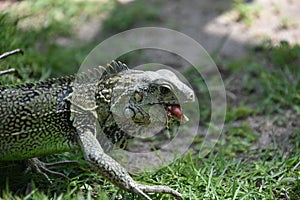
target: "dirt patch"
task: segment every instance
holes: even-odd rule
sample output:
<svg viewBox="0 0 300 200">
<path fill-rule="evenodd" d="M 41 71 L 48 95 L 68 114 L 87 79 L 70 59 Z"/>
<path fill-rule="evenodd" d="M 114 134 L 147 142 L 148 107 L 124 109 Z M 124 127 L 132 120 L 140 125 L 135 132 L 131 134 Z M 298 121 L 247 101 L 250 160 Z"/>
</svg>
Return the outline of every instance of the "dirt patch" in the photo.
<svg viewBox="0 0 300 200">
<path fill-rule="evenodd" d="M 269 39 L 275 42 L 275 43 L 284 40 L 292 44 L 300 43 L 300 2 L 295 0 L 263 0 L 249 1 L 249 6 L 253 5 L 257 7 L 252 9 L 258 9 L 258 14 L 253 14 L 251 25 L 247 25 L 238 19 L 241 11 L 234 8 L 233 1 L 229 0 L 214 2 L 206 0 L 207 1 L 190 0 L 192 1 L 177 0 L 176 2 L 172 1 L 165 1 L 159 2 L 159 14 L 162 21 L 156 24 L 158 26 L 172 28 L 188 35 L 197 41 L 211 54 L 228 57 L 232 59 L 240 58 L 247 54 L 249 47 L 258 44 L 262 41 Z M 167 63 L 179 62 L 171 57 Z M 157 1 L 149 1 L 145 4 L 155 4 Z M 158 58 L 154 53 L 153 58 Z M 250 14 L 253 12 L 249 9 Z M 164 58 L 164 61 L 169 58 Z"/>
<path fill-rule="evenodd" d="M 259 140 L 250 148 L 253 149 L 257 149 L 270 148 L 268 147 L 274 148 L 278 147 L 285 152 L 289 152 L 296 143 L 291 140 L 296 136 L 296 132 L 300 125 L 297 114 L 291 110 L 285 110 L 283 115 L 267 116 L 260 115 L 256 116 L 251 116 L 243 120 L 241 120 L 231 123 L 230 126 L 240 126 L 245 122 L 249 124 L 255 134 L 259 136 Z"/>
</svg>

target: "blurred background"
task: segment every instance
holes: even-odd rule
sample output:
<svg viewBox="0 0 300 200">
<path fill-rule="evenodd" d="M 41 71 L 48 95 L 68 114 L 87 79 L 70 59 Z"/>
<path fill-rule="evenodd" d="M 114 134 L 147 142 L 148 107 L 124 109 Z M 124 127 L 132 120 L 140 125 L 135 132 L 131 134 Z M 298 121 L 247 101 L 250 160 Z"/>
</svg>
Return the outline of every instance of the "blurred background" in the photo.
<svg viewBox="0 0 300 200">
<path fill-rule="evenodd" d="M 119 32 L 138 27 L 152 26 L 170 28 L 186 34 L 196 40 L 206 49 L 217 65 L 225 85 L 228 105 L 224 133 L 218 141 L 212 154 L 203 159 L 197 158 L 203 137 L 200 136 L 193 141 L 191 157 L 184 157 L 172 166 L 175 171 L 181 171 L 171 175 L 181 180 L 178 187 L 189 199 L 229 199 L 264 199 L 300 199 L 299 145 L 300 131 L 299 127 L 300 99 L 300 1 L 296 0 L 169 0 L 165 1 L 153 0 L 77 0 L 9 1 L 0 1 L 0 54 L 18 48 L 25 52 L 24 56 L 16 55 L 0 61 L 0 69 L 17 68 L 23 79 L 12 76 L 1 77 L 1 84 L 12 84 L 46 79 L 75 73 L 88 53 L 103 40 Z M 207 126 L 210 118 L 209 99 L 205 84 L 201 76 L 191 69 L 186 61 L 170 53 L 148 50 L 143 52 L 137 51 L 122 56 L 120 60 L 131 66 L 149 62 L 156 62 L 170 66 L 182 72 L 192 85 L 197 94 L 200 103 L 201 117 L 200 126 Z M 117 199 L 118 195 L 127 195 L 105 184 L 101 189 L 109 191 L 109 199 Z M 137 180 L 154 179 L 158 182 L 173 183 L 170 177 L 161 180 L 155 179 L 156 173 L 138 176 Z M 94 182 L 82 182 L 95 187 Z M 165 174 L 169 171 L 164 169 L 158 175 Z M 98 197 L 92 188 L 90 192 Z M 213 182 L 209 187 L 208 180 Z M 185 175 L 191 173 L 191 178 Z"/>
<path fill-rule="evenodd" d="M 38 67 L 34 71 L 40 75 L 42 70 L 50 71 L 51 76 L 56 76 L 76 71 L 82 60 L 91 49 L 111 35 L 133 28 L 147 26 L 154 26 L 170 28 L 186 34 L 200 43 L 216 61 L 225 59 L 238 60 L 248 55 L 250 50 L 267 42 L 277 46 L 282 40 L 295 45 L 300 42 L 299 25 L 300 14 L 299 10 L 300 4 L 297 0 L 279 0 L 275 1 L 258 0 L 254 1 L 246 0 L 199 1 L 195 0 L 183 1 L 178 0 L 172 1 L 164 1 L 152 0 L 148 1 L 138 0 L 124 0 L 116 1 L 112 0 L 70 1 L 53 1 L 49 0 L 39 1 L 0 1 L 1 21 L 1 51 L 17 48 L 22 48 L 26 53 L 24 57 L 33 57 L 44 67 Z M 182 67 L 175 59 L 157 55 L 153 52 L 146 55 L 152 59 Z M 30 60 L 24 60 L 23 64 L 25 65 Z"/>
</svg>

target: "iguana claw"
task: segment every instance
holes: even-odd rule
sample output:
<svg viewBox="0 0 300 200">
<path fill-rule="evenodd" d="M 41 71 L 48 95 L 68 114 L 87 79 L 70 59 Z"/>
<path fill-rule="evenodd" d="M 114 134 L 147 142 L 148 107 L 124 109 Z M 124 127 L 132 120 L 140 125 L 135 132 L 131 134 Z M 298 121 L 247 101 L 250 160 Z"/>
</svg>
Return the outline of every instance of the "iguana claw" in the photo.
<svg viewBox="0 0 300 200">
<path fill-rule="evenodd" d="M 48 167 L 58 166 L 63 165 L 71 165 L 78 164 L 78 162 L 76 161 L 65 161 L 49 163 L 45 163 L 41 161 L 37 158 L 32 158 L 27 160 L 27 164 L 28 166 L 26 170 L 25 169 L 25 173 L 27 173 L 30 171 L 36 171 L 41 174 L 51 183 L 52 183 L 48 175 L 57 176 L 67 179 L 70 179 L 62 173 L 53 171 L 54 170 L 49 170 Z"/>
</svg>

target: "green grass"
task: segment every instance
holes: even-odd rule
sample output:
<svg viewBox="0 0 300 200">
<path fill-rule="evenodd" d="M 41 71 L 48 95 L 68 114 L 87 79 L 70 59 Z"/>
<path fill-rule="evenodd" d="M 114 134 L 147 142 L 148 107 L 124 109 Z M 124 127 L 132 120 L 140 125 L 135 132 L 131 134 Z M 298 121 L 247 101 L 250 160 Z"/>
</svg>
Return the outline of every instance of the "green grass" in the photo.
<svg viewBox="0 0 300 200">
<path fill-rule="evenodd" d="M 267 42 L 258 47 L 256 51 L 250 52 L 248 57 L 235 61 L 229 61 L 224 68 L 231 74 L 235 74 L 241 77 L 243 94 L 250 97 L 236 105 L 229 105 L 225 123 L 226 130 L 220 138 L 210 154 L 203 158 L 200 151 L 203 138 L 196 138 L 189 153 L 184 155 L 168 166 L 154 172 L 147 172 L 134 176 L 135 180 L 142 183 L 168 185 L 182 193 L 186 199 L 293 199 L 300 199 L 300 170 L 299 152 L 300 130 L 294 131 L 290 137 L 290 144 L 293 144 L 288 152 L 282 151 L 275 142 L 269 147 L 262 149 L 256 149 L 252 148 L 259 138 L 249 123 L 242 120 L 259 115 L 280 117 L 288 108 L 300 115 L 300 72 L 299 67 L 300 49 L 299 45 L 290 45 L 285 42 L 276 45 Z M 2 52 L 20 48 L 25 51 L 25 55 L 16 55 L 0 61 L 0 69 L 17 68 L 24 80 L 8 75 L 1 78 L 1 84 L 27 82 L 75 72 L 86 54 L 94 47 L 92 42 L 82 43 L 75 46 L 63 46 L 56 43 L 55 38 L 64 37 L 75 39 L 74 34 L 70 29 L 79 18 L 90 18 L 105 10 L 109 12 L 108 17 L 104 23 L 104 32 L 117 32 L 147 22 L 153 22 L 157 20 L 157 8 L 150 9 L 144 13 L 139 12 L 143 5 L 139 1 L 123 7 L 115 2 L 103 5 L 80 1 L 71 3 L 67 1 L 23 1 L 18 10 L 10 10 L 0 14 L 0 48 Z M 52 169 L 68 175 L 70 181 L 51 176 L 53 184 L 49 184 L 40 174 L 32 172 L 29 176 L 19 175 L 16 181 L 22 183 L 10 183 L 0 192 L 0 199 L 120 199 L 140 199 L 139 197 L 117 188 L 90 169 L 81 156 L 77 154 L 68 153 L 46 157 L 43 161 L 72 160 L 79 160 L 81 166 L 74 166 Z M 200 102 L 201 126 L 206 125 L 210 117 L 209 99 L 206 86 L 201 77 L 192 70 L 185 73 L 198 95 Z M 252 20 L 256 15 L 256 11 L 249 8 L 236 7 L 240 12 L 241 20 Z M 154 199 L 174 199 L 168 195 L 149 194 Z M 29 182 L 33 188 L 29 195 L 24 192 Z M 28 26 L 31 20 L 35 22 L 36 26 Z M 0 165 L 0 173 L 7 166 Z M 283 116 L 281 124 L 287 124 Z M 232 122 L 243 122 L 234 126 Z M 236 1 L 242 6 L 241 2 Z"/>
<path fill-rule="evenodd" d="M 244 96 L 248 96 L 244 103 L 242 100 L 239 105 L 243 107 L 251 105 L 246 113 L 243 112 L 231 113 L 236 111 L 237 106 L 228 109 L 229 113 L 228 119 L 232 119 L 237 114 L 246 114 L 250 115 L 254 113 L 273 114 L 277 111 L 279 113 L 286 109 L 291 109 L 300 114 L 300 103 L 299 99 L 300 95 L 300 72 L 298 68 L 300 61 L 300 48 L 299 44 L 291 45 L 284 41 L 282 41 L 278 44 L 274 44 L 270 41 L 266 41 L 256 48 L 245 57 L 234 61 L 228 61 L 224 68 L 227 70 L 237 78 L 241 80 L 241 92 Z"/>
<path fill-rule="evenodd" d="M 284 17 L 280 19 L 280 22 L 279 29 L 283 29 L 285 30 L 299 27 L 299 23 L 297 19 L 294 19 L 290 17 Z"/>
<path fill-rule="evenodd" d="M 261 105 L 263 110 L 267 112 L 279 112 L 283 109 L 287 107 L 295 110 L 299 114 L 299 109 L 300 103 L 299 99 L 300 91 L 300 72 L 298 68 L 300 61 L 300 45 L 290 45 L 286 42 L 283 41 L 278 45 L 267 44 L 263 45 L 263 49 L 261 54 L 265 59 L 262 60 L 261 63 L 256 63 L 256 68 L 254 68 L 257 78 L 255 78 L 256 82 L 253 86 L 260 89 L 261 94 L 264 98 L 261 99 Z M 244 84 L 247 85 L 246 81 Z M 267 65 L 268 67 L 264 67 Z"/>
<path fill-rule="evenodd" d="M 237 14 L 237 18 L 236 20 L 237 22 L 241 22 L 247 26 L 249 27 L 253 24 L 255 20 L 259 15 L 262 8 L 259 4 L 248 3 L 244 0 L 234 0 L 233 3 L 233 10 L 235 10 Z"/>
<path fill-rule="evenodd" d="M 142 23 L 151 23 L 159 21 L 158 14 L 158 10 L 157 8 L 150 5 L 147 6 L 147 9 L 145 9 L 145 3 L 141 1 L 133 1 L 127 5 L 123 5 L 116 3 L 115 7 L 114 8 L 111 12 L 109 18 L 105 19 L 103 23 L 103 29 L 111 33 L 118 33 L 134 27 Z"/>
<path fill-rule="evenodd" d="M 14 56 L 0 62 L 0 69 L 17 68 L 21 73 L 25 80 L 29 80 L 44 79 L 50 76 L 55 77 L 76 72 L 85 57 L 92 49 L 95 45 L 94 41 L 85 42 L 78 39 L 74 33 L 73 27 L 80 28 L 84 21 L 98 15 L 110 11 L 112 4 L 100 4 L 92 1 L 85 3 L 81 1 L 76 2 L 47 0 L 47 1 L 21 1 L 18 6 L 7 9 L 0 14 L 0 38 L 1 36 L 0 47 L 1 53 L 18 48 L 22 49 L 26 53 L 22 56 Z M 72 44 L 62 45 L 57 42 L 57 38 L 70 38 Z"/>
<path fill-rule="evenodd" d="M 24 51 L 24 55 L 13 56 L 0 62 L 1 69 L 15 68 L 19 70 L 26 80 L 30 78 L 35 79 L 45 79 L 51 74 L 52 76 L 69 73 L 74 73 L 79 66 L 84 57 L 84 50 L 79 51 L 80 47 L 77 49 L 67 47 L 63 47 L 53 42 L 52 37 L 57 37 L 60 35 L 60 31 L 57 32 L 53 31 L 47 31 L 47 29 L 42 28 L 38 30 L 25 30 L 21 29 L 16 26 L 16 20 L 12 18 L 7 14 L 0 14 L 1 37 L 6 39 L 0 41 L 0 48 L 2 52 L 8 51 L 19 48 Z"/>
<path fill-rule="evenodd" d="M 156 184 L 167 184 L 181 192 L 187 199 L 283 199 L 288 196 L 291 199 L 298 199 L 300 188 L 298 149 L 293 150 L 287 157 L 284 152 L 277 149 L 269 149 L 254 151 L 248 151 L 246 156 L 242 159 L 238 158 L 229 158 L 226 152 L 222 150 L 227 144 L 220 146 L 219 151 L 211 154 L 204 158 L 199 158 L 191 153 L 185 155 L 169 166 L 162 169 L 156 172 L 146 173 L 135 177 L 135 180 L 145 183 Z M 64 186 L 68 189 L 66 193 L 64 188 L 59 188 L 60 180 L 54 180 L 58 186 L 49 186 L 55 189 L 55 193 L 48 192 L 43 190 L 34 189 L 30 194 L 24 197 L 24 199 L 52 199 L 54 194 L 54 199 L 116 199 L 120 194 L 125 199 L 141 199 L 131 194 L 118 189 L 106 182 L 96 174 L 86 171 L 72 178 L 70 183 L 65 182 Z M 154 199 L 173 199 L 167 195 L 154 195 L 149 195 Z M 11 194 L 4 192 L 2 197 L 6 199 L 18 199 Z"/>
</svg>

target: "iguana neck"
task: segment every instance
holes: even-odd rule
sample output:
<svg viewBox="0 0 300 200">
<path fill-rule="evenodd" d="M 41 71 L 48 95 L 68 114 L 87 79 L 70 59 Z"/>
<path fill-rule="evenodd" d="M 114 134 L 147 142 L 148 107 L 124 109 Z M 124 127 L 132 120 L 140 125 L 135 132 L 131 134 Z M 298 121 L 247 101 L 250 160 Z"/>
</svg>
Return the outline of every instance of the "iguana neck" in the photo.
<svg viewBox="0 0 300 200">
<path fill-rule="evenodd" d="M 116 122 L 113 114 L 110 109 L 111 107 L 112 99 L 114 88 L 122 76 L 118 75 L 115 75 L 108 78 L 103 79 L 99 81 L 96 89 L 95 96 L 97 107 L 97 113 L 98 121 L 101 127 L 100 126 L 101 131 L 98 131 L 98 134 L 105 133 L 106 138 L 101 138 L 101 135 L 98 135 L 98 139 L 101 144 L 102 148 L 106 151 L 112 150 L 113 145 L 117 144 L 119 147 L 123 148 L 126 144 L 127 139 L 132 138 L 132 137 L 128 135 L 123 131 L 121 130 Z M 105 140 L 108 139 L 109 141 Z"/>
</svg>

